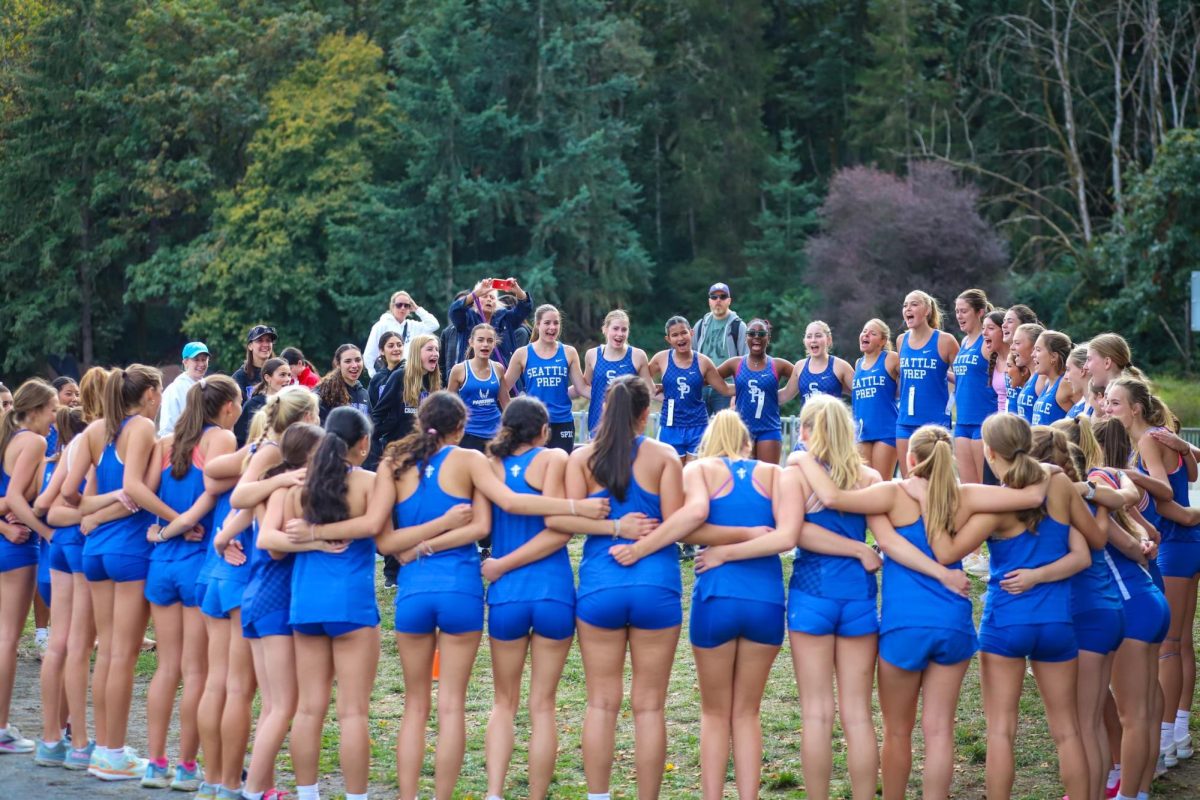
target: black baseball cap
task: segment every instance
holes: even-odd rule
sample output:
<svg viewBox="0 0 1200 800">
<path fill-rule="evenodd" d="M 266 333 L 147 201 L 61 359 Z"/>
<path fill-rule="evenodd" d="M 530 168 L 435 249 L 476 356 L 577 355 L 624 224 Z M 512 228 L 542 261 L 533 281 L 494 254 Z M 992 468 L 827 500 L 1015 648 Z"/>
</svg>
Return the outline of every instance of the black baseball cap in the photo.
<svg viewBox="0 0 1200 800">
<path fill-rule="evenodd" d="M 259 325 L 253 326 L 247 335 L 246 343 L 251 343 L 264 336 L 268 336 L 274 341 L 278 339 L 275 329 L 269 326 Z"/>
</svg>

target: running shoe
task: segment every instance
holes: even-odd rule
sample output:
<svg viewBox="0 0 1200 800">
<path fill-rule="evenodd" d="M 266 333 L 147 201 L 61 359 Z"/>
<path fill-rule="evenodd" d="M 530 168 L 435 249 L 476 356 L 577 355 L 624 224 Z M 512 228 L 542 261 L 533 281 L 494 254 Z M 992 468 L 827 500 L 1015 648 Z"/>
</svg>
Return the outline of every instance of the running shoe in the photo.
<svg viewBox="0 0 1200 800">
<path fill-rule="evenodd" d="M 24 738 L 16 726 L 10 724 L 4 734 L 0 734 L 0 754 L 6 753 L 21 754 L 34 752 L 36 746 L 34 741 Z"/>
<path fill-rule="evenodd" d="M 61 740 L 52 746 L 47 746 L 44 742 L 39 740 L 36 744 L 35 756 L 34 760 L 36 765 L 51 767 L 63 767 L 69 750 L 67 742 Z"/>
<path fill-rule="evenodd" d="M 218 800 L 243 800 L 241 789 L 232 789 L 221 787 L 217 792 L 215 796 Z"/>
<path fill-rule="evenodd" d="M 195 792 L 200 788 L 201 784 L 198 765 L 189 771 L 182 763 L 177 763 L 175 769 L 175 777 L 169 786 L 172 790 L 184 792 Z"/>
<path fill-rule="evenodd" d="M 989 559 L 981 554 L 969 554 L 962 562 L 963 568 L 968 574 L 985 582 L 989 581 L 990 575 L 990 563 Z"/>
<path fill-rule="evenodd" d="M 262 800 L 291 800 L 292 795 L 289 792 L 272 787 L 264 793 Z"/>
<path fill-rule="evenodd" d="M 147 773 L 148 760 L 144 758 L 139 758 L 133 748 L 127 746 L 116 755 L 105 753 L 95 760 L 95 765 L 89 772 L 102 780 L 111 781 L 133 780 L 141 778 Z"/>
<path fill-rule="evenodd" d="M 1175 745 L 1177 758 L 1181 760 L 1190 758 L 1194 754 L 1190 733 L 1182 739 L 1176 739 L 1174 743 Z"/>
<path fill-rule="evenodd" d="M 216 800 L 218 788 L 211 784 L 202 781 L 193 800 Z"/>
<path fill-rule="evenodd" d="M 1171 768 L 1178 766 L 1179 761 L 1177 755 L 1175 742 L 1173 740 L 1168 747 L 1164 749 L 1162 749 L 1160 754 L 1166 767 Z"/>
<path fill-rule="evenodd" d="M 1164 775 L 1168 772 L 1168 768 L 1165 762 L 1164 756 L 1160 753 L 1157 759 L 1153 777 L 1156 779 Z"/>
<path fill-rule="evenodd" d="M 62 766 L 68 770 L 83 771 L 89 769 L 92 755 L 95 748 L 95 741 L 90 741 L 86 747 L 78 749 L 72 748 L 67 755 Z"/>
<path fill-rule="evenodd" d="M 152 761 L 148 760 L 145 772 L 140 784 L 144 788 L 160 789 L 165 788 L 170 784 L 169 771 L 169 767 L 165 766 L 159 767 Z"/>
</svg>

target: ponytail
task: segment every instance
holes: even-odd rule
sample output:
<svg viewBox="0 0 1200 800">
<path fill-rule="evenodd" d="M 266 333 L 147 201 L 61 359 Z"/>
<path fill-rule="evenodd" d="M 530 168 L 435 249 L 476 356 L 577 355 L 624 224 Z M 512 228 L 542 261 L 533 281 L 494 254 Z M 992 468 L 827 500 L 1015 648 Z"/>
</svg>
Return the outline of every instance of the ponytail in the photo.
<svg viewBox="0 0 1200 800">
<path fill-rule="evenodd" d="M 125 369 L 113 368 L 104 386 L 103 411 L 108 442 L 115 442 L 120 433 L 122 424 L 131 411 L 142 402 L 145 392 L 152 388 L 160 388 L 162 383 L 160 370 L 140 364 L 134 364 Z"/>
<path fill-rule="evenodd" d="M 9 412 L 0 416 L 0 463 L 11 440 L 21 425 L 25 424 L 28 417 L 57 398 L 57 393 L 49 383 L 37 378 L 32 378 L 22 383 L 13 394 L 13 407 Z"/>
<path fill-rule="evenodd" d="M 809 430 L 807 448 L 813 457 L 827 465 L 831 480 L 841 489 L 847 490 L 856 486 L 861 478 L 862 458 L 855 443 L 854 424 L 848 408 L 838 399 L 821 394 L 807 400 L 801 410 L 800 424 Z"/>
<path fill-rule="evenodd" d="M 635 456 L 633 444 L 638 432 L 638 421 L 650 406 L 650 394 L 645 382 L 637 375 L 624 375 L 609 383 L 605 397 L 603 410 L 588 465 L 594 480 L 619 501 L 624 501 L 631 479 L 631 469 Z"/>
<path fill-rule="evenodd" d="M 911 472 L 913 476 L 926 479 L 927 483 L 925 511 L 923 515 L 927 538 L 930 543 L 952 534 L 960 500 L 959 490 L 954 468 L 954 456 L 950 435 L 944 428 L 934 425 L 925 425 L 918 429 L 910 439 L 909 450 L 917 460 Z"/>
<path fill-rule="evenodd" d="M 252 443 L 250 450 L 257 451 L 263 443 L 273 436 L 278 441 L 288 428 L 301 421 L 307 416 L 314 420 L 318 418 L 319 410 L 316 395 L 304 387 L 296 385 L 285 387 L 273 395 L 268 395 L 265 405 L 257 411 L 250 425 L 247 441 Z M 248 451 L 243 470 L 252 456 Z"/>
<path fill-rule="evenodd" d="M 1090 418 L 1082 414 L 1072 419 L 1068 418 L 1055 421 L 1051 427 L 1062 432 L 1066 436 L 1067 440 L 1079 448 L 1083 457 L 1084 463 L 1083 473 L 1104 465 L 1104 455 L 1093 431 L 1093 426 Z"/>
<path fill-rule="evenodd" d="M 1005 485 L 1018 489 L 1037 484 L 1046 479 L 1045 473 L 1037 461 L 1030 454 L 1033 447 L 1031 427 L 1025 419 L 1015 414 L 1003 412 L 988 417 L 983 423 L 982 432 L 984 441 L 994 454 L 1011 463 L 1006 473 L 998 476 Z M 1034 531 L 1045 515 L 1044 506 L 1018 511 L 1016 516 L 1030 531 Z"/>
<path fill-rule="evenodd" d="M 321 442 L 325 432 L 319 426 L 307 423 L 298 423 L 288 428 L 279 441 L 280 462 L 264 472 L 261 479 L 268 479 L 282 473 L 302 468 L 307 464 L 312 454 Z"/>
<path fill-rule="evenodd" d="M 350 446 L 371 435 L 371 423 L 363 413 L 352 407 L 339 407 L 330 412 L 326 421 L 325 433 L 312 457 L 302 494 L 302 507 L 305 520 L 314 524 L 338 522 L 349 517 L 349 507 L 346 495 L 349 469 L 346 458 Z"/>
<path fill-rule="evenodd" d="M 538 399 L 526 396 L 519 396 L 509 402 L 503 413 L 499 431 L 488 446 L 488 454 L 500 460 L 509 457 L 519 447 L 532 444 L 540 437 L 549 420 L 547 411 L 543 403 Z"/>
<path fill-rule="evenodd" d="M 84 431 L 86 426 L 81 408 L 66 406 L 60 406 L 56 413 L 55 426 L 58 432 L 58 452 L 64 452 L 67 446 L 73 438 Z"/>
<path fill-rule="evenodd" d="M 465 423 L 467 414 L 465 406 L 457 394 L 439 390 L 428 396 L 421 404 L 418 410 L 416 428 L 410 434 L 388 445 L 383 456 L 392 460 L 394 465 L 393 477 L 398 480 L 408 468 L 423 465 L 439 451 L 443 439 L 459 430 Z"/>
<path fill-rule="evenodd" d="M 241 397 L 240 387 L 228 376 L 217 375 L 203 378 L 188 389 L 184 409 L 176 424 L 172 441 L 170 459 L 172 476 L 181 480 L 187 473 L 191 464 L 193 451 L 200 441 L 206 424 L 215 424 L 222 408 L 229 402 L 238 403 Z"/>
<path fill-rule="evenodd" d="M 1029 454 L 1038 461 L 1060 467 L 1072 482 L 1080 482 L 1086 473 L 1078 467 L 1069 448 L 1080 449 L 1070 443 L 1063 431 L 1047 426 L 1038 425 L 1032 428 L 1032 446 Z"/>
</svg>

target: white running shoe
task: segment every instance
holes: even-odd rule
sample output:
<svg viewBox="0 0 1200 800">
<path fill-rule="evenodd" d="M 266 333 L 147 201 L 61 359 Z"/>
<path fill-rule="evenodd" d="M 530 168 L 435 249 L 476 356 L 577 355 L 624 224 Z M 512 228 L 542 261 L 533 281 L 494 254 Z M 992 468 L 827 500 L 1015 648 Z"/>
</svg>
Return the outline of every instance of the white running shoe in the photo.
<svg viewBox="0 0 1200 800">
<path fill-rule="evenodd" d="M 1174 742 L 1177 758 L 1181 760 L 1190 758 L 1194 752 L 1190 734 L 1188 734 L 1182 739 L 1176 739 Z"/>
</svg>

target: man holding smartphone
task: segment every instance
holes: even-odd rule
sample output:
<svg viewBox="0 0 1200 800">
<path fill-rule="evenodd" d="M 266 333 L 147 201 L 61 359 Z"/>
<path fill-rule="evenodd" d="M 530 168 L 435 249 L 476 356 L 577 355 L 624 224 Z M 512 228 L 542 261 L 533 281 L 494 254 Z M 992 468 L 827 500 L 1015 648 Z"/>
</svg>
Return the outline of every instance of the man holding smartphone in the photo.
<svg viewBox="0 0 1200 800">
<path fill-rule="evenodd" d="M 380 357 L 379 339 L 387 332 L 395 332 L 400 335 L 406 346 L 412 337 L 427 333 L 437 336 L 440 326 L 439 321 L 434 315 L 418 305 L 406 291 L 401 290 L 394 293 L 390 299 L 388 311 L 384 312 L 373 326 L 368 336 L 366 344 L 362 351 L 365 365 L 370 376 L 374 376 L 377 370 L 376 363 Z"/>
<path fill-rule="evenodd" d="M 449 309 L 449 317 L 458 334 L 456 353 L 442 353 L 443 363 L 457 363 L 465 360 L 471 330 L 478 324 L 485 322 L 497 330 L 497 349 L 493 351 L 492 358 L 506 365 L 519 345 L 514 337 L 515 333 L 532 314 L 532 298 L 519 284 L 515 278 L 509 277 L 504 279 L 484 278 L 465 296 L 454 301 Z M 499 304 L 499 291 L 511 293 L 517 301 L 513 308 L 505 308 Z"/>
</svg>

